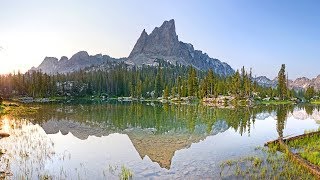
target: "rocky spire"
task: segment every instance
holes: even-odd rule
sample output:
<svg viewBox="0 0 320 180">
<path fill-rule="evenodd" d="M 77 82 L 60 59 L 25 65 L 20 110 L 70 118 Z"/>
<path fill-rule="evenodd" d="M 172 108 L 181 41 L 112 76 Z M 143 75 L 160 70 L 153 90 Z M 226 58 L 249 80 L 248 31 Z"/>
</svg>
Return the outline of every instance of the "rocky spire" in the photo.
<svg viewBox="0 0 320 180">
<path fill-rule="evenodd" d="M 129 58 L 134 56 L 135 55 L 139 54 L 143 52 L 143 49 L 146 43 L 148 36 L 148 35 L 145 30 L 146 29 L 144 29 L 141 34 L 139 38 L 134 47 L 129 56 Z"/>
<path fill-rule="evenodd" d="M 172 19 L 168 21 L 164 21 L 160 27 L 157 27 L 148 35 L 143 31 L 134 48 L 130 54 L 127 63 L 134 64 L 139 66 L 143 64 L 153 65 L 156 59 L 161 59 L 171 63 L 172 64 L 176 64 L 191 65 L 198 69 L 204 70 L 213 69 L 215 73 L 222 75 L 229 75 L 235 72 L 228 64 L 222 62 L 217 59 L 211 58 L 205 53 L 202 53 L 202 51 L 194 50 L 192 44 L 180 42 L 176 33 L 175 23 L 176 22 Z"/>
<path fill-rule="evenodd" d="M 160 27 L 156 27 L 149 36 L 144 30 L 141 35 L 129 56 L 129 58 L 131 58 L 137 55 L 142 54 L 155 54 L 165 56 L 171 56 L 178 52 L 179 45 L 178 36 L 176 35 L 175 26 L 175 22 L 173 19 L 169 21 L 164 21 L 162 25 Z"/>
</svg>

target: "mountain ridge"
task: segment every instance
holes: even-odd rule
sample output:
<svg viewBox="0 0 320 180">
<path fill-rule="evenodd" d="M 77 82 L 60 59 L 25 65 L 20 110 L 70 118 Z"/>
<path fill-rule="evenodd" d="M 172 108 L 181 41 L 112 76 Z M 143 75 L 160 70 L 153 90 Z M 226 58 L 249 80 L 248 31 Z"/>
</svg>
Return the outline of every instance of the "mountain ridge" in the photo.
<svg viewBox="0 0 320 180">
<path fill-rule="evenodd" d="M 288 80 L 288 84 L 290 89 L 301 90 L 306 90 L 308 87 L 313 86 L 316 90 L 320 90 L 320 75 L 317 76 L 317 77 L 309 79 L 310 78 L 305 77 L 301 77 L 297 78 L 294 80 Z M 265 76 L 259 76 L 252 79 L 255 81 L 260 85 L 267 87 L 276 87 L 277 85 L 277 78 L 275 78 L 272 80 L 268 78 Z"/>
<path fill-rule="evenodd" d="M 98 54 L 91 57 L 86 51 L 81 51 L 75 54 L 69 59 L 64 56 L 59 60 L 54 57 L 46 57 L 38 67 L 31 68 L 31 70 L 41 70 L 41 71 L 49 74 L 74 72 L 92 66 L 99 66 L 109 62 L 117 63 L 124 62 L 128 65 L 139 66 L 145 65 L 154 66 L 158 65 L 157 60 L 161 59 L 175 65 L 177 64 L 189 66 L 190 65 L 199 70 L 207 70 L 212 69 L 216 73 L 223 76 L 227 76 L 233 74 L 234 72 L 230 65 L 217 59 L 209 57 L 207 54 L 199 50 L 195 50 L 192 44 L 179 41 L 175 26 L 175 21 L 172 19 L 168 21 L 164 21 L 160 27 L 155 27 L 149 35 L 144 28 L 141 34 L 128 57 L 124 58 L 113 58 L 107 55 Z"/>
</svg>

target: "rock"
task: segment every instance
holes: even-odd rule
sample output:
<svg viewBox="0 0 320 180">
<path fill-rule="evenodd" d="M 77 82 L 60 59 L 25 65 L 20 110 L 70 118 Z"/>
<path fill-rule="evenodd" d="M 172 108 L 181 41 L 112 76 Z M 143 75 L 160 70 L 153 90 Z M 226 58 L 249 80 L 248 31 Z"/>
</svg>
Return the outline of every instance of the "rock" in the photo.
<svg viewBox="0 0 320 180">
<path fill-rule="evenodd" d="M 173 19 L 169 21 L 165 21 L 160 27 L 157 27 L 148 35 L 144 29 L 128 58 L 127 62 L 133 63 L 136 65 L 140 66 L 144 64 L 147 65 L 154 65 L 157 59 L 161 59 L 173 64 L 191 65 L 200 70 L 204 70 L 213 69 L 217 74 L 224 75 L 229 75 L 234 73 L 234 71 L 228 64 L 224 63 L 217 59 L 211 58 L 205 53 L 201 53 L 203 51 L 195 50 L 192 44 L 186 43 L 179 41 L 175 28 L 175 23 Z"/>
<path fill-rule="evenodd" d="M 0 132 L 0 138 L 3 138 L 11 136 L 7 133 Z"/>
<path fill-rule="evenodd" d="M 13 107 L 19 107 L 19 105 L 14 103 L 9 103 L 8 106 Z"/>
<path fill-rule="evenodd" d="M 29 103 L 34 102 L 34 98 L 32 97 L 23 97 L 19 98 L 19 101 L 23 103 Z"/>
</svg>

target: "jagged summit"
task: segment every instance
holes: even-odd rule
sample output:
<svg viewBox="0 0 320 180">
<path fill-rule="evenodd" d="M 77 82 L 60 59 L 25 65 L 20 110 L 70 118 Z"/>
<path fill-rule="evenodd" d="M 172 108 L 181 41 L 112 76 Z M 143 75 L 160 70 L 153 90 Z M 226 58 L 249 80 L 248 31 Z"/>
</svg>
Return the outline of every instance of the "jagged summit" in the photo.
<svg viewBox="0 0 320 180">
<path fill-rule="evenodd" d="M 178 51 L 179 45 L 178 36 L 176 35 L 174 19 L 169 21 L 165 21 L 160 27 L 156 27 L 149 36 L 144 29 L 141 35 L 129 56 L 129 58 L 132 58 L 140 54 L 152 54 L 157 55 L 168 56 L 175 55 L 173 52 Z"/>
<path fill-rule="evenodd" d="M 234 70 L 226 63 L 214 58 L 209 57 L 206 53 L 201 53 L 203 51 L 195 50 L 192 44 L 179 41 L 176 31 L 174 18 L 168 21 L 164 21 L 160 27 L 156 27 L 149 35 L 144 28 L 128 58 L 118 59 L 118 62 L 124 62 L 130 65 L 140 66 L 144 64 L 153 66 L 157 64 L 157 60 L 160 59 L 164 60 L 172 64 L 190 65 L 200 70 L 204 70 L 213 69 L 217 74 L 225 76 L 234 73 Z M 59 60 L 56 59 L 46 60 L 37 68 L 31 70 L 41 70 L 48 73 L 64 73 L 76 71 L 88 67 L 95 66 L 99 66 L 104 63 L 107 63 L 109 56 L 104 56 L 100 55 L 90 56 L 86 51 L 81 51 L 73 55 L 69 60 L 67 57 L 63 57 Z"/>
<path fill-rule="evenodd" d="M 92 66 L 97 66 L 102 64 L 105 62 L 112 61 L 115 59 L 108 56 L 103 56 L 100 54 L 94 56 L 90 56 L 86 51 L 81 51 L 75 54 L 69 59 L 65 56 L 62 56 L 59 61 L 57 58 L 53 57 L 46 57 L 40 65 L 36 68 L 31 68 L 31 70 L 40 70 L 45 73 L 50 74 L 61 73 L 65 73 L 72 72 Z"/>
<path fill-rule="evenodd" d="M 144 45 L 146 44 L 146 39 L 147 41 L 148 36 L 147 32 L 144 30 L 146 29 L 144 29 L 139 38 L 137 42 L 134 47 L 129 56 L 129 58 L 131 58 L 137 54 L 139 54 L 143 52 Z"/>
<path fill-rule="evenodd" d="M 127 63 L 134 64 L 139 66 L 143 64 L 150 65 L 154 64 L 156 59 L 162 59 L 174 64 L 191 65 L 200 70 L 204 70 L 213 69 L 217 73 L 221 75 L 230 75 L 235 71 L 227 64 L 222 62 L 217 59 L 211 58 L 205 53 L 201 51 L 194 49 L 192 44 L 179 41 L 178 35 L 176 33 L 175 21 L 173 19 L 169 21 L 164 21 L 160 27 L 156 27 L 148 36 L 147 32 L 143 30 L 138 40 L 130 54 Z"/>
</svg>

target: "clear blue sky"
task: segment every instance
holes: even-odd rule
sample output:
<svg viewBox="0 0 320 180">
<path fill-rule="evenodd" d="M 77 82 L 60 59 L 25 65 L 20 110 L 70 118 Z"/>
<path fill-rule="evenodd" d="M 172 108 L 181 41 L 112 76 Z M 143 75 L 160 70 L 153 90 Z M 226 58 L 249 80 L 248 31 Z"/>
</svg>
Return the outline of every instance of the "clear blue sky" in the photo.
<svg viewBox="0 0 320 180">
<path fill-rule="evenodd" d="M 320 74 L 320 1 L 294 1 L 288 0 L 280 1 L 232 0 L 210 1 L 165 0 L 161 1 L 123 0 L 112 1 L 78 0 L 55 0 L 49 1 L 19 0 L 0 0 L 0 72 L 4 73 L 19 69 L 24 71 L 33 66 L 38 66 L 45 56 L 54 56 L 59 58 L 64 55 L 69 56 L 81 50 L 86 50 L 90 54 L 104 53 L 114 57 L 127 57 L 143 29 L 150 33 L 155 26 L 160 26 L 164 20 L 175 19 L 177 33 L 181 41 L 192 43 L 196 49 L 202 50 L 210 55 L 228 63 L 235 69 L 239 69 L 243 65 L 248 68 L 252 67 L 255 75 L 265 75 L 271 78 L 275 77 L 282 63 L 286 63 L 290 78 L 295 78 L 299 76 L 314 77 Z"/>
</svg>

